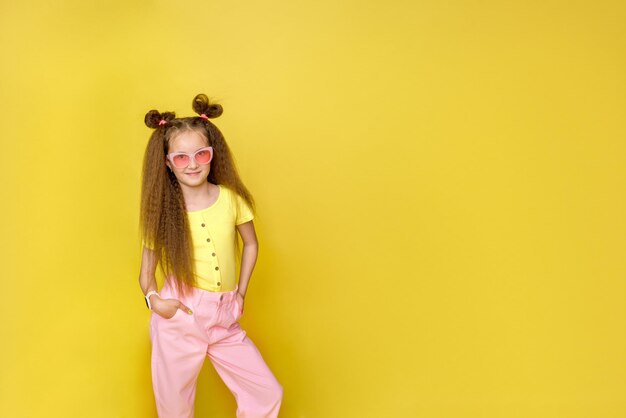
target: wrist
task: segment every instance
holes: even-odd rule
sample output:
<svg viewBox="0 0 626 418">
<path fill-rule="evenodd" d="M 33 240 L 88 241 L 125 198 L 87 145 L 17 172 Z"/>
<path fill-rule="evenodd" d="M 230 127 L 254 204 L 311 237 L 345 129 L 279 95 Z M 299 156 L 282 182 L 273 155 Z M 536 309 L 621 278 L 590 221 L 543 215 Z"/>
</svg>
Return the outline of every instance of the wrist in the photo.
<svg viewBox="0 0 626 418">
<path fill-rule="evenodd" d="M 158 292 L 154 290 L 150 290 L 144 297 L 146 302 L 147 307 L 151 310 L 153 309 L 154 303 L 155 302 L 159 299 L 160 299 Z M 152 297 L 155 296 L 157 297 Z"/>
</svg>

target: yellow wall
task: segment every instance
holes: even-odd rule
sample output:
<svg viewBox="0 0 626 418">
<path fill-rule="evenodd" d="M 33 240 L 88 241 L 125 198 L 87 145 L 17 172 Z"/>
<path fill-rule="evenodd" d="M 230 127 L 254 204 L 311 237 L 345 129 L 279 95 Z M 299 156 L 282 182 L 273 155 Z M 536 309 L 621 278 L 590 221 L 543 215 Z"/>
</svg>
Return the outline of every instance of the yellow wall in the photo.
<svg viewBox="0 0 626 418">
<path fill-rule="evenodd" d="M 1 2 L 0 11 L 1 218 L 0 407 L 1 417 L 155 417 L 149 367 L 148 316 L 137 281 L 139 268 L 138 207 L 141 158 L 150 130 L 143 125 L 143 114 L 152 107 L 191 116 L 191 98 L 200 91 L 220 100 L 226 112 L 216 122 L 233 148 L 242 177 L 258 201 L 259 260 L 250 284 L 243 324 L 286 390 L 281 417 L 310 418 L 404 417 L 455 418 L 622 417 L 626 415 L 625 193 L 626 179 L 626 8 L 622 1 L 446 2 L 379 1 L 93 2 Z M 207 361 L 199 386 L 197 417 L 234 417 L 235 401 Z"/>
</svg>

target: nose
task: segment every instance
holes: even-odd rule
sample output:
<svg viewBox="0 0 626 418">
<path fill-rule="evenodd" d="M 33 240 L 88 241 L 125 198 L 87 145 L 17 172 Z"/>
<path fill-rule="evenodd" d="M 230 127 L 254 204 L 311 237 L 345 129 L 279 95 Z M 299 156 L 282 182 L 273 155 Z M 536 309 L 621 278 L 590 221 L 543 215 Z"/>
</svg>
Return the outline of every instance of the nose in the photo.
<svg viewBox="0 0 626 418">
<path fill-rule="evenodd" d="M 198 166 L 198 164 L 193 156 L 192 156 L 189 163 L 188 168 L 193 169 L 197 168 Z"/>
</svg>

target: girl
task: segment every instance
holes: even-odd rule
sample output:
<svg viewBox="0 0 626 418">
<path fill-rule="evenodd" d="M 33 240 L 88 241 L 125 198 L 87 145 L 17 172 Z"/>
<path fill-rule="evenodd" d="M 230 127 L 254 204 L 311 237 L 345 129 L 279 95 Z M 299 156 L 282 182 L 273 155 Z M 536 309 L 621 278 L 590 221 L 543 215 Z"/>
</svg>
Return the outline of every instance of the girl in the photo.
<svg viewBox="0 0 626 418">
<path fill-rule="evenodd" d="M 158 415 L 162 418 L 193 417 L 197 378 L 206 355 L 237 401 L 237 417 L 277 417 L 282 400 L 282 388 L 264 361 L 260 353 L 238 322 L 242 314 L 247 287 L 257 258 L 258 246 L 253 221 L 253 198 L 238 176 L 230 150 L 218 128 L 208 120 L 222 115 L 222 105 L 209 103 L 207 96 L 200 94 L 193 99 L 193 109 L 200 116 L 176 118 L 174 113 L 151 110 L 145 116 L 145 124 L 153 130 L 144 156 L 140 225 L 144 244 L 139 281 L 148 307 L 152 310 L 150 324 L 152 382 Z M 166 277 L 161 292 L 157 292 L 155 273 L 158 263 Z M 241 257 L 235 230 L 240 234 L 244 245 Z M 239 281 L 235 278 L 237 257 L 241 259 Z"/>
</svg>

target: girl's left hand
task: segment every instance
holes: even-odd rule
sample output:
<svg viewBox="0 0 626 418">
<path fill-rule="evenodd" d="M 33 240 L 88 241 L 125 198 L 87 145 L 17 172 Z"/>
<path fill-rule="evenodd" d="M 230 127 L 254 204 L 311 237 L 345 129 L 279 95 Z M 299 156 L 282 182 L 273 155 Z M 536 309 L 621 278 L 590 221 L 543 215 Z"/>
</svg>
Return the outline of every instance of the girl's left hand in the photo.
<svg viewBox="0 0 626 418">
<path fill-rule="evenodd" d="M 245 298 L 238 292 L 237 291 L 236 296 L 240 309 L 240 314 L 243 315 L 244 300 Z"/>
</svg>

